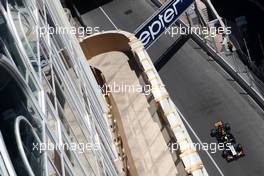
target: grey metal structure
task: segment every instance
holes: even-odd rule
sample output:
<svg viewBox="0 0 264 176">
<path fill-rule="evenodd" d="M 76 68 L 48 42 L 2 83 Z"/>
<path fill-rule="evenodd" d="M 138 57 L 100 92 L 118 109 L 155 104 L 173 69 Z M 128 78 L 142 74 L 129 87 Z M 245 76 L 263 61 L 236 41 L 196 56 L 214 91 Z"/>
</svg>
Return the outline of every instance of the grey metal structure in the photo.
<svg viewBox="0 0 264 176">
<path fill-rule="evenodd" d="M 71 27 L 59 0 L 0 0 L 0 99 L 0 175 L 38 175 L 79 175 L 118 175 L 114 161 L 117 156 L 112 146 L 112 141 L 107 122 L 107 106 L 90 68 L 75 36 L 70 34 L 60 33 L 53 34 L 46 32 L 40 35 L 41 30 L 58 26 Z"/>
</svg>

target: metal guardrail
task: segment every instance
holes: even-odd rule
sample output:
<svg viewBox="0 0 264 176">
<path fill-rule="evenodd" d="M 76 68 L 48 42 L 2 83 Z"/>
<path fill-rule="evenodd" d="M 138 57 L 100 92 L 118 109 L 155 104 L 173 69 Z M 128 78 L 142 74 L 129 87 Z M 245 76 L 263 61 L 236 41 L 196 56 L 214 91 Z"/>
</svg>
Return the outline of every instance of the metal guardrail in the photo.
<svg viewBox="0 0 264 176">
<path fill-rule="evenodd" d="M 240 59 L 243 65 L 244 63 L 245 65 L 245 67 L 247 67 L 247 69 L 249 69 L 248 67 L 252 67 L 251 63 L 249 63 L 249 59 L 250 60 L 246 54 L 245 54 L 237 40 L 233 35 L 230 35 L 230 39 L 233 43 L 234 47 L 235 45 L 236 51 L 237 53 L 239 58 L 237 59 Z M 258 77 L 253 73 L 254 74 L 250 74 L 251 73 L 253 72 L 251 72 L 249 73 L 249 77 L 254 83 L 257 87 L 259 91 L 262 96 L 263 98 L 264 96 L 264 84 L 259 77 Z M 248 63 L 250 65 L 248 66 L 246 66 Z M 239 71 L 238 69 L 237 71 Z"/>
<path fill-rule="evenodd" d="M 252 87 L 247 81 L 246 79 L 242 77 L 240 73 L 237 73 L 235 69 L 214 49 L 199 36 L 198 34 L 193 33 L 191 34 L 190 34 L 192 39 L 214 59 L 230 76 L 250 95 L 263 110 L 264 110 L 264 99 L 261 94 L 261 93 L 256 90 L 256 88 Z M 179 20 L 177 23 L 182 25 L 183 26 L 187 27 L 187 26 L 183 21 Z"/>
</svg>

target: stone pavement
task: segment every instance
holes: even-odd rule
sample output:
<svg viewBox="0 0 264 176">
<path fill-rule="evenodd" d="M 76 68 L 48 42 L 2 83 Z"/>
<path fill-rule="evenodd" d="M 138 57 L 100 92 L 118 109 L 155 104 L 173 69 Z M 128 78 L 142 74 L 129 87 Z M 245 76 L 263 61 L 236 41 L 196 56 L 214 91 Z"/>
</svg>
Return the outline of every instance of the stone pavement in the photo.
<svg viewBox="0 0 264 176">
<path fill-rule="evenodd" d="M 112 89 L 111 93 L 115 101 L 117 108 L 119 111 L 120 116 L 117 120 L 118 127 L 122 133 L 121 136 L 125 144 L 125 150 L 133 159 L 134 164 L 137 173 L 133 173 L 132 175 L 160 176 L 168 176 L 181 174 L 179 175 L 186 175 L 183 166 L 181 162 L 178 163 L 176 168 L 174 161 L 166 143 L 169 137 L 165 133 L 161 132 L 160 122 L 157 114 L 155 110 L 155 103 L 150 104 L 145 93 L 141 92 L 138 88 L 143 86 L 147 91 L 147 86 L 139 79 L 137 75 L 139 71 L 136 67 L 129 65 L 128 56 L 121 52 L 110 52 L 96 56 L 89 60 L 90 65 L 102 71 L 102 72 L 105 77 L 107 86 Z M 124 90 L 126 86 L 134 86 L 137 90 L 128 89 Z M 120 89 L 113 90 L 113 86 L 121 86 Z M 135 70 L 131 70 L 132 67 Z"/>
</svg>

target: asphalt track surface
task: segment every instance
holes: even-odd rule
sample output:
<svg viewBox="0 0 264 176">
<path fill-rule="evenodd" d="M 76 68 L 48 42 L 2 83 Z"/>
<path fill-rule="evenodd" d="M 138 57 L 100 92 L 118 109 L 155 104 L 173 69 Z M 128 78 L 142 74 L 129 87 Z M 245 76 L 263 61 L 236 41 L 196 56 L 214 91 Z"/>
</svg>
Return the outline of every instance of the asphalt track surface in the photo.
<svg viewBox="0 0 264 176">
<path fill-rule="evenodd" d="M 172 99 L 187 121 L 190 125 L 192 129 L 202 142 L 208 144 L 217 142 L 215 139 L 210 137 L 209 133 L 215 121 L 222 120 L 231 124 L 232 132 L 238 143 L 241 143 L 245 151 L 246 156 L 228 164 L 221 156 L 221 151 L 214 152 L 213 148 L 206 153 L 202 149 L 199 153 L 210 176 L 217 176 L 222 174 L 228 176 L 260 176 L 264 175 L 263 165 L 264 167 L 264 113 L 259 107 L 231 77 L 214 61 L 190 39 L 181 47 L 181 48 L 161 69 L 159 73 Z M 158 9 L 148 0 L 115 0 L 110 3 L 83 15 L 83 19 L 87 26 L 98 26 L 103 30 L 109 30 L 117 28 L 132 32 Z M 147 50 L 154 63 L 177 38 L 163 35 L 157 42 Z M 188 126 L 187 128 L 194 142 L 198 143 L 197 139 Z M 208 152 L 217 166 L 217 168 L 208 156 Z"/>
</svg>

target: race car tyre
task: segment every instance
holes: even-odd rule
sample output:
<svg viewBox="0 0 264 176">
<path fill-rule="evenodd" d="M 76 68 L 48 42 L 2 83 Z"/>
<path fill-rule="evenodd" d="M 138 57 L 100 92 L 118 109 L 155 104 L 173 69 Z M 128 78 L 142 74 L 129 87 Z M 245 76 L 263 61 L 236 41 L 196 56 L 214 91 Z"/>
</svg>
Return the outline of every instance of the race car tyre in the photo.
<svg viewBox="0 0 264 176">
<path fill-rule="evenodd" d="M 239 152 L 240 151 L 242 150 L 242 145 L 240 144 L 235 144 L 234 146 L 235 150 Z"/>
<path fill-rule="evenodd" d="M 230 131 L 231 129 L 230 124 L 229 123 L 225 123 L 224 127 L 226 131 Z"/>
<path fill-rule="evenodd" d="M 228 151 L 227 150 L 223 150 L 222 155 L 223 158 L 227 158 L 228 156 Z"/>
<path fill-rule="evenodd" d="M 216 137 L 216 136 L 218 132 L 218 130 L 216 129 L 212 129 L 210 135 L 212 137 Z"/>
<path fill-rule="evenodd" d="M 230 132 L 228 135 L 229 137 L 230 143 L 236 143 L 236 141 L 234 137 Z"/>
</svg>

